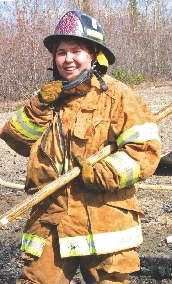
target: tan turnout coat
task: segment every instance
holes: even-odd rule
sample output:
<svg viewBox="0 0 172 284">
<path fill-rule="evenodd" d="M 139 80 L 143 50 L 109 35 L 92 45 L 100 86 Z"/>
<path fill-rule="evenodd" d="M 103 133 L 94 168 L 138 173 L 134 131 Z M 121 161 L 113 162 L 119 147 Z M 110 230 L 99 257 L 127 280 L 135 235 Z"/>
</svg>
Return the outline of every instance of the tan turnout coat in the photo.
<svg viewBox="0 0 172 284">
<path fill-rule="evenodd" d="M 27 175 L 25 189 L 28 194 L 32 194 L 58 177 L 58 173 L 54 163 L 61 161 L 61 156 L 59 137 L 57 131 L 57 111 L 60 116 L 67 157 L 70 161 L 70 168 L 76 166 L 75 155 L 82 155 L 86 159 L 110 143 L 115 143 L 120 134 L 135 125 L 141 125 L 147 122 L 156 123 L 154 116 L 142 100 L 141 97 L 125 85 L 106 75 L 104 77 L 109 89 L 103 93 L 101 89 L 100 84 L 94 76 L 92 79 L 92 89 L 84 96 L 70 96 L 62 100 L 57 101 L 54 114 L 51 108 L 41 106 L 38 100 L 37 96 L 31 99 L 25 106 L 25 111 L 32 122 L 41 126 L 46 126 L 47 128 L 39 139 L 35 141 L 25 137 L 14 128 L 12 120 L 8 121 L 0 133 L 0 138 L 4 139 L 15 151 L 24 156 L 29 156 Z M 31 214 L 26 226 L 25 231 L 31 234 L 35 234 L 41 237 L 47 238 L 52 224 L 57 226 L 59 237 L 84 235 L 124 230 L 139 225 L 139 218 L 144 216 L 135 196 L 135 189 L 133 185 L 119 190 L 119 176 L 115 169 L 108 165 L 104 160 L 95 165 L 104 188 L 104 190 L 98 193 L 87 189 L 78 177 L 32 208 Z M 160 145 L 159 141 L 154 139 L 140 144 L 126 144 L 124 148 L 125 152 L 140 165 L 140 180 L 144 180 L 153 174 L 159 162 L 160 156 Z M 135 270 L 134 264 L 126 269 L 128 273 Z"/>
</svg>

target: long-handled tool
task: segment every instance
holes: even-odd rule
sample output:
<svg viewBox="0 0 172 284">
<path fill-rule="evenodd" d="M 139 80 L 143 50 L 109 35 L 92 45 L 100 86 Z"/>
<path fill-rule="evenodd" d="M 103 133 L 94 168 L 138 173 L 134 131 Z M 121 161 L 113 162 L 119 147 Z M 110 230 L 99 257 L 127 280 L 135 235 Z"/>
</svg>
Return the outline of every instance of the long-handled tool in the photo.
<svg viewBox="0 0 172 284">
<path fill-rule="evenodd" d="M 12 188 L 21 189 L 19 190 L 24 189 L 24 185 L 20 184 L 19 184 L 8 182 L 5 181 L 0 178 L 0 185 L 2 185 L 9 188 Z"/>
<path fill-rule="evenodd" d="M 163 184 L 155 185 L 151 184 L 153 185 L 149 184 L 138 184 L 140 183 L 136 184 L 135 185 L 136 190 L 140 189 L 153 190 L 172 190 L 172 186 L 170 186 Z"/>
<path fill-rule="evenodd" d="M 79 167 L 75 167 L 60 177 L 41 189 L 37 192 L 19 204 L 14 207 L 10 210 L 1 216 L 0 217 L 0 227 L 15 219 L 34 205 L 38 203 L 56 191 L 56 190 L 65 185 L 76 177 L 80 174 L 80 169 Z M 87 159 L 93 165 L 107 156 L 114 151 L 115 151 L 116 146 L 114 145 L 108 145 L 94 155 Z M 172 103 L 157 113 L 155 115 L 157 123 L 158 122 L 171 113 L 172 113 Z"/>
</svg>

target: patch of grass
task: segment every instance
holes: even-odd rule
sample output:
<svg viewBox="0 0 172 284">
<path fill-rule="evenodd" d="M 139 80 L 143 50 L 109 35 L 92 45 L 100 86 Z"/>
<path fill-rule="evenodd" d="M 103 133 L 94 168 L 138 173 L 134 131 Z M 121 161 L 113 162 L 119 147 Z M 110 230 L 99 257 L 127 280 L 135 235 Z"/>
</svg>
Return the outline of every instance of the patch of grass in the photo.
<svg viewBox="0 0 172 284">
<path fill-rule="evenodd" d="M 115 69 L 111 74 L 111 76 L 120 81 L 126 84 L 137 85 L 141 84 L 142 83 L 146 80 L 146 76 L 137 71 L 135 71 L 132 73 L 127 70 L 128 69 L 122 68 L 117 68 L 119 69 Z"/>
</svg>

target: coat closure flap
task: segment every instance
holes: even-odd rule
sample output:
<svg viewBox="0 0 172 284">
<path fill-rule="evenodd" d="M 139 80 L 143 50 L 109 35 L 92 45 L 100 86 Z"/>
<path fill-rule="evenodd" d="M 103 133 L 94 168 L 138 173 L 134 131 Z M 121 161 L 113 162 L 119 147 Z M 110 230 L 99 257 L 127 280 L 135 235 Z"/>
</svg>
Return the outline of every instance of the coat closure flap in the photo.
<svg viewBox="0 0 172 284">
<path fill-rule="evenodd" d="M 63 138 L 60 127 L 58 124 L 58 114 L 55 114 L 54 118 L 52 122 L 49 126 L 44 133 L 44 134 L 40 139 L 40 145 L 41 149 L 45 152 L 53 164 L 59 162 L 57 163 L 61 163 L 64 161 L 65 151 L 65 147 L 64 143 Z"/>
</svg>

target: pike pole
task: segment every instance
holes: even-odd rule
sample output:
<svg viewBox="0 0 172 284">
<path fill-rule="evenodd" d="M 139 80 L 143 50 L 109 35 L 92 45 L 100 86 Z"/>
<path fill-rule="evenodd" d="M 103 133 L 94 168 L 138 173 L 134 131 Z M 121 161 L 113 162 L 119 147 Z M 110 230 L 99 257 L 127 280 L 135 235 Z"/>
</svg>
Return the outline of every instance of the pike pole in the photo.
<svg viewBox="0 0 172 284">
<path fill-rule="evenodd" d="M 60 177 L 41 189 L 39 191 L 32 195 L 28 198 L 8 211 L 4 214 L 0 216 L 0 227 L 1 227 L 7 224 L 25 212 L 33 206 L 41 201 L 56 191 L 56 190 L 65 185 L 72 180 L 78 176 L 79 176 L 80 172 L 80 168 L 79 167 L 75 167 Z M 116 145 L 111 144 L 113 145 L 108 145 L 94 155 L 88 158 L 88 161 L 93 165 L 106 157 L 111 153 L 116 150 Z M 158 122 L 164 118 L 171 113 L 172 113 L 172 103 L 155 114 L 156 121 Z"/>
</svg>

